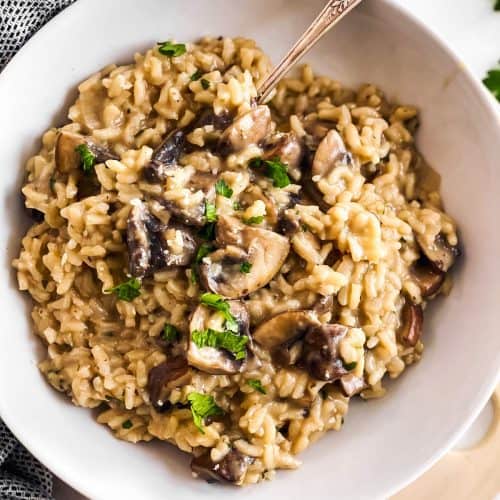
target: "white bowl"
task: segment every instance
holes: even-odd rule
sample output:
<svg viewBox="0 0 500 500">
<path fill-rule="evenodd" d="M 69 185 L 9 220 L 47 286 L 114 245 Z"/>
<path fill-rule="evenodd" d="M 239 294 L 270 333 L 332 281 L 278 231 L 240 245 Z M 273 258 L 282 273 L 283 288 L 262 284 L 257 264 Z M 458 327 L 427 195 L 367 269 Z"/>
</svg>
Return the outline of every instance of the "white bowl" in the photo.
<svg viewBox="0 0 500 500">
<path fill-rule="evenodd" d="M 0 364 L 0 412 L 7 425 L 34 454 L 65 481 L 92 498 L 148 499 L 173 498 L 192 499 L 255 498 L 373 498 L 389 495 L 418 476 L 452 446 L 486 402 L 496 382 L 500 363 L 500 339 L 497 314 L 500 296 L 500 233 L 498 229 L 500 206 L 499 144 L 500 124 L 493 101 L 450 52 L 425 27 L 386 0 L 369 0 L 336 28 L 306 57 L 317 70 L 350 84 L 371 81 L 381 86 L 393 98 L 418 105 L 422 111 L 422 126 L 418 140 L 420 149 L 443 176 L 443 194 L 447 210 L 458 220 L 466 253 L 455 273 L 456 282 L 451 296 L 433 305 L 425 320 L 425 358 L 389 387 L 387 398 L 374 402 L 354 404 L 341 433 L 332 432 L 302 455 L 305 464 L 296 472 L 280 472 L 275 481 L 235 492 L 233 488 L 209 485 L 191 478 L 187 458 L 164 443 L 134 446 L 114 439 L 105 427 L 94 422 L 91 412 L 74 407 L 46 384 L 35 366 L 43 348 L 31 333 L 28 304 L 16 290 L 15 275 L 8 265 L 19 249 L 19 240 L 27 224 L 21 205 L 20 187 L 25 159 L 39 148 L 39 136 L 49 126 L 62 123 L 76 84 L 106 63 L 130 61 L 135 51 L 144 50 L 159 39 L 191 40 L 203 34 L 252 36 L 277 60 L 322 5 L 323 0 L 169 0 L 81 0 L 65 11 L 34 37 L 0 76 L 0 100 L 1 162 L 4 172 L 0 180 L 1 213 L 0 218 L 2 305 Z"/>
</svg>

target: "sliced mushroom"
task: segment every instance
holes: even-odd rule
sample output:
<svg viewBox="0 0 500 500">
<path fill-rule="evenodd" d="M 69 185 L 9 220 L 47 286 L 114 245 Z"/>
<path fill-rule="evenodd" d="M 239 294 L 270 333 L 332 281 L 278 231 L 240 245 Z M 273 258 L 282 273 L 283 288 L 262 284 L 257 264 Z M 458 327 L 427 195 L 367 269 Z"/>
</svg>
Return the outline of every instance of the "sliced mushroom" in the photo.
<svg viewBox="0 0 500 500">
<path fill-rule="evenodd" d="M 210 455 L 210 450 L 197 457 L 194 457 L 191 462 L 191 469 L 195 475 L 209 482 L 218 482 L 223 481 L 236 484 L 241 484 L 247 471 L 248 465 L 253 462 L 253 458 L 245 455 L 235 449 L 231 449 L 220 462 L 213 462 Z"/>
<path fill-rule="evenodd" d="M 252 335 L 253 339 L 264 348 L 271 352 L 275 361 L 281 365 L 287 365 L 294 364 L 300 352 L 293 352 L 293 347 L 306 333 L 311 328 L 320 324 L 314 311 L 306 310 L 299 310 L 297 311 L 289 311 L 278 314 L 260 324 L 255 330 Z"/>
<path fill-rule="evenodd" d="M 165 227 L 158 219 L 151 215 L 144 202 L 138 199 L 134 199 L 130 201 L 132 208 L 129 215 L 127 226 L 127 243 L 129 255 L 129 271 L 132 276 L 142 278 L 154 272 L 168 267 L 189 265 L 194 257 L 197 246 L 196 240 L 190 229 L 179 224 L 173 223 Z"/>
<path fill-rule="evenodd" d="M 367 385 L 364 379 L 360 377 L 358 377 L 351 373 L 348 373 L 340 378 L 340 383 L 344 392 L 346 396 L 351 397 L 359 393 L 365 389 Z"/>
<path fill-rule="evenodd" d="M 319 144 L 314 157 L 312 165 L 312 176 L 326 177 L 339 163 L 346 164 L 352 163 L 352 156 L 347 151 L 344 142 L 339 133 L 335 130 L 330 130 Z"/>
<path fill-rule="evenodd" d="M 401 324 L 398 333 L 398 338 L 402 344 L 410 346 L 415 346 L 421 337 L 423 329 L 423 311 L 421 306 L 406 300 L 401 312 Z"/>
<path fill-rule="evenodd" d="M 214 374 L 232 374 L 244 371 L 246 359 L 237 360 L 232 353 L 222 349 L 206 346 L 200 347 L 190 338 L 187 356 L 189 364 L 207 373 Z M 238 301 L 229 301 L 230 311 L 238 325 L 238 336 L 247 335 L 250 343 L 249 330 L 249 317 L 246 308 L 242 302 Z M 190 323 L 190 331 L 191 335 L 195 331 L 202 331 L 206 329 L 206 324 L 212 313 L 207 307 L 200 305 L 194 310 Z M 251 345 L 247 344 L 247 353 Z"/>
<path fill-rule="evenodd" d="M 423 236 L 417 234 L 416 239 L 418 244 L 425 255 L 439 271 L 446 272 L 451 268 L 454 263 L 456 258 L 461 254 L 459 246 L 451 246 L 447 241 L 445 236 L 440 233 L 430 245 L 427 242 Z"/>
<path fill-rule="evenodd" d="M 132 208 L 129 215 L 127 225 L 127 242 L 129 258 L 129 271 L 132 276 L 140 278 L 144 277 L 150 269 L 151 249 L 150 238 L 147 226 L 147 221 L 149 214 L 145 205 L 140 199 L 134 199 L 130 201 Z"/>
<path fill-rule="evenodd" d="M 278 220 L 277 231 L 282 234 L 290 238 L 297 232 L 300 230 L 300 218 L 296 211 L 292 209 L 285 209 L 280 215 Z"/>
<path fill-rule="evenodd" d="M 319 380 L 330 381 L 336 381 L 350 372 L 345 368 L 339 353 L 339 343 L 344 338 L 348 331 L 348 327 L 338 324 L 324 324 L 310 328 L 305 336 L 302 356 L 299 362 L 310 374 L 313 377 Z"/>
<path fill-rule="evenodd" d="M 423 298 L 431 296 L 438 292 L 445 280 L 445 273 L 435 268 L 426 258 L 422 258 L 414 264 L 410 270 L 411 276 L 419 287 Z"/>
<path fill-rule="evenodd" d="M 300 166 L 304 155 L 304 145 L 296 135 L 292 132 L 288 133 L 281 133 L 276 136 L 273 143 L 266 146 L 262 158 L 267 159 L 279 158 L 281 162 L 282 162 L 288 166 L 288 173 L 292 179 L 296 181 L 300 180 L 301 174 Z"/>
<path fill-rule="evenodd" d="M 235 120 L 223 133 L 219 142 L 218 150 L 224 156 L 241 151 L 251 145 L 258 145 L 268 136 L 271 131 L 271 114 L 268 107 L 262 105 L 254 108 Z"/>
<path fill-rule="evenodd" d="M 159 200 L 161 204 L 165 206 L 178 220 L 187 225 L 201 227 L 206 224 L 205 211 L 206 202 L 213 203 L 215 199 L 215 187 L 216 177 L 210 173 L 200 172 L 195 172 L 191 177 L 185 187 L 193 193 L 200 191 L 203 193 L 203 198 L 198 203 L 192 203 L 189 199 L 182 199 L 173 201 L 163 199 Z"/>
<path fill-rule="evenodd" d="M 279 271 L 289 252 L 290 244 L 286 238 L 272 231 L 252 227 L 243 224 L 235 218 L 227 216 L 220 216 L 216 228 L 216 241 L 221 248 L 204 258 L 200 267 L 200 272 L 204 285 L 213 292 L 231 299 L 240 298 L 266 285 Z M 242 262 L 248 262 L 250 266 L 249 272 L 242 272 L 241 267 Z"/>
<path fill-rule="evenodd" d="M 159 183 L 164 182 L 170 169 L 175 166 L 185 146 L 185 132 L 182 130 L 175 130 L 169 135 L 164 140 L 156 149 L 153 154 L 151 161 L 144 167 L 143 174 L 145 180 L 150 183 Z"/>
<path fill-rule="evenodd" d="M 68 173 L 80 168 L 81 158 L 79 154 L 75 149 L 82 144 L 86 144 L 90 152 L 94 155 L 96 163 L 103 163 L 108 160 L 113 159 L 120 159 L 106 148 L 97 144 L 90 139 L 82 135 L 65 131 L 61 131 L 58 136 L 55 147 L 55 160 L 56 168 L 61 172 Z"/>
<path fill-rule="evenodd" d="M 186 384 L 190 378 L 189 368 L 187 360 L 185 356 L 179 355 L 166 360 L 153 368 L 149 371 L 148 378 L 147 387 L 151 403 L 156 410 L 163 411 L 169 408 L 165 396 L 173 389 Z"/>
</svg>

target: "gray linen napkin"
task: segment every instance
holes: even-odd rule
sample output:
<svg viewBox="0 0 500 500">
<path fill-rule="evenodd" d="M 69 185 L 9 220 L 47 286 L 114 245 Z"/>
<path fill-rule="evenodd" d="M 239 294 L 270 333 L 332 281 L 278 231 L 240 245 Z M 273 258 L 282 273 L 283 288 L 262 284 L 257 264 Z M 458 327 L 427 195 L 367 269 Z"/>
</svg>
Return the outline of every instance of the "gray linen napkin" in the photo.
<svg viewBox="0 0 500 500">
<path fill-rule="evenodd" d="M 52 500 L 52 474 L 32 456 L 16 439 L 0 419 L 0 500 Z M 75 0 L 0 0 L 0 72 L 9 61 L 31 36 L 56 14 Z"/>
</svg>

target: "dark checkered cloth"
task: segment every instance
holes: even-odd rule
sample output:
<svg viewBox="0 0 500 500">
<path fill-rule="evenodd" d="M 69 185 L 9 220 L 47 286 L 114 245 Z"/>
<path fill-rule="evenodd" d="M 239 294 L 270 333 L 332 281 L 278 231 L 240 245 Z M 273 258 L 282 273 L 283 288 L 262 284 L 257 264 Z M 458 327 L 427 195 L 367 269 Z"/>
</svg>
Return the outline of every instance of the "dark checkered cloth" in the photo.
<svg viewBox="0 0 500 500">
<path fill-rule="evenodd" d="M 0 500 L 52 500 L 52 474 L 30 454 L 16 439 L 0 419 Z M 56 14 L 75 0 L 0 0 L 0 72 L 9 61 L 31 36 Z"/>
</svg>

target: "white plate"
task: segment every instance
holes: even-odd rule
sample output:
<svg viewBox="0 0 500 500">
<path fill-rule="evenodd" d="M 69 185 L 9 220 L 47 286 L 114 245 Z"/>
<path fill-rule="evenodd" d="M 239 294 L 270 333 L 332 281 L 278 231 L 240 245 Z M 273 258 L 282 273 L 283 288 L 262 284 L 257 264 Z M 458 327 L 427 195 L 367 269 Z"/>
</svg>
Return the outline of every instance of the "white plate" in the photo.
<svg viewBox="0 0 500 500">
<path fill-rule="evenodd" d="M 131 445 L 114 439 L 105 427 L 94 423 L 92 413 L 75 407 L 45 384 L 35 365 L 43 349 L 30 331 L 29 306 L 16 291 L 15 277 L 8 264 L 18 251 L 20 237 L 27 223 L 22 210 L 19 190 L 26 158 L 38 149 L 40 134 L 49 126 L 62 123 L 76 84 L 95 70 L 110 62 L 131 60 L 133 53 L 163 39 L 191 40 L 202 34 L 254 36 L 276 61 L 323 4 L 322 0 L 183 0 L 80 0 L 38 33 L 0 75 L 1 201 L 0 221 L 2 304 L 0 363 L 0 415 L 23 443 L 61 478 L 91 498 L 149 499 L 240 498 L 318 498 L 357 499 L 387 496 L 412 480 L 445 453 L 482 408 L 497 381 L 500 362 L 500 339 L 497 315 L 500 295 L 500 233 L 497 228 L 500 211 L 500 179 L 498 166 L 500 125 L 493 101 L 440 42 L 415 20 L 385 0 L 369 0 L 337 28 L 307 57 L 317 70 L 348 83 L 372 81 L 382 86 L 391 97 L 421 106 L 423 124 L 419 136 L 419 147 L 443 175 L 443 194 L 447 208 L 460 223 L 466 256 L 456 270 L 457 282 L 449 299 L 434 304 L 426 317 L 425 333 L 426 351 L 422 362 L 411 368 L 391 387 L 387 397 L 380 401 L 354 404 L 341 433 L 331 433 L 303 454 L 304 466 L 296 472 L 280 472 L 275 481 L 239 490 L 206 484 L 190 478 L 187 458 L 166 444 Z"/>
</svg>

